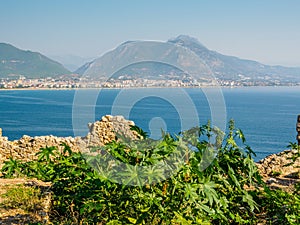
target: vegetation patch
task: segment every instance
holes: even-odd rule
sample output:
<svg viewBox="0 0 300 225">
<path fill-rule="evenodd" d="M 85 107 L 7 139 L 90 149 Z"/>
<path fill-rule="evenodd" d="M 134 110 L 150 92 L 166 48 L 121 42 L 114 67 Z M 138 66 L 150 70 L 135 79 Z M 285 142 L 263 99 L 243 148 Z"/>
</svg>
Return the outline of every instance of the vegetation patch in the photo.
<svg viewBox="0 0 300 225">
<path fill-rule="evenodd" d="M 216 128 L 212 128 L 209 124 L 194 128 L 174 136 L 163 132 L 160 140 L 151 140 L 146 133 L 137 127 L 132 128 L 142 136 L 140 140 L 130 141 L 123 137 L 118 135 L 118 141 L 114 141 L 103 147 L 93 147 L 90 154 L 83 154 L 79 152 L 73 152 L 68 145 L 64 144 L 64 151 L 59 151 L 54 147 L 45 147 L 39 152 L 37 161 L 25 162 L 15 161 L 11 159 L 5 163 L 2 172 L 4 177 L 12 177 L 18 175 L 37 178 L 43 181 L 50 181 L 52 195 L 51 222 L 57 224 L 256 224 L 262 221 L 266 224 L 300 224 L 299 184 L 295 186 L 295 193 L 288 193 L 269 189 L 264 183 L 252 158 L 254 153 L 247 144 L 242 131 L 234 127 L 234 122 L 230 121 L 228 134 L 223 142 L 223 134 Z"/>
<path fill-rule="evenodd" d="M 50 200 L 50 194 L 45 192 L 46 188 L 49 188 L 49 184 L 37 185 L 39 184 L 32 180 L 22 179 L 1 179 L 0 192 L 0 224 L 28 224 L 34 222 L 43 222 L 45 223 L 48 219 L 48 211 Z M 43 182 L 39 182 L 40 184 Z"/>
</svg>

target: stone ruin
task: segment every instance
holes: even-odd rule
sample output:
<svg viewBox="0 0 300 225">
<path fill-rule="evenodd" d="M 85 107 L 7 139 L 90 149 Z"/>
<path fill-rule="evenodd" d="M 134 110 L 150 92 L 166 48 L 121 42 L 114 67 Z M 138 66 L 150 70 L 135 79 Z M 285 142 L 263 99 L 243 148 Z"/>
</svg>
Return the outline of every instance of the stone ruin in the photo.
<svg viewBox="0 0 300 225">
<path fill-rule="evenodd" d="M 47 136 L 40 136 L 32 137 L 25 135 L 18 140 L 9 141 L 7 137 L 2 137 L 2 130 L 0 127 L 0 168 L 4 161 L 8 160 L 11 156 L 14 159 L 25 161 L 29 161 L 37 159 L 36 154 L 42 148 L 53 146 L 57 146 L 59 150 L 63 148 L 60 144 L 65 143 L 70 146 L 73 151 L 89 152 L 90 147 L 94 147 L 103 146 L 108 143 L 114 140 L 117 140 L 117 134 L 121 134 L 128 138 L 133 140 L 139 138 L 138 134 L 130 129 L 131 127 L 135 125 L 133 121 L 127 120 L 122 116 L 115 116 L 107 115 L 102 117 L 102 119 L 93 123 L 88 123 L 89 133 L 84 137 L 59 137 L 51 135 Z"/>
</svg>

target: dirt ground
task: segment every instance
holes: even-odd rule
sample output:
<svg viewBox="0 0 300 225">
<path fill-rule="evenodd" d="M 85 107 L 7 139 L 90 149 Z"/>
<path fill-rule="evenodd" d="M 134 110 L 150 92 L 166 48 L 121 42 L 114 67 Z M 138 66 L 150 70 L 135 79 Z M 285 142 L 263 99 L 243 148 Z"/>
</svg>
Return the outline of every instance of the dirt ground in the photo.
<svg viewBox="0 0 300 225">
<path fill-rule="evenodd" d="M 47 223 L 48 219 L 48 212 L 50 205 L 51 196 L 49 191 L 50 187 L 50 183 L 46 183 L 39 181 L 35 179 L 25 179 L 18 178 L 14 179 L 0 179 L 0 225 L 5 224 L 14 225 L 34 223 L 38 222 L 43 223 Z M 24 187 L 33 188 L 41 190 L 41 197 L 37 200 L 38 204 L 36 207 L 36 210 L 29 211 L 16 207 L 6 207 L 5 203 L 7 199 L 6 200 L 5 194 L 8 190 L 12 188 L 16 188 L 17 187 Z M 26 205 L 26 202 L 23 204 Z"/>
</svg>

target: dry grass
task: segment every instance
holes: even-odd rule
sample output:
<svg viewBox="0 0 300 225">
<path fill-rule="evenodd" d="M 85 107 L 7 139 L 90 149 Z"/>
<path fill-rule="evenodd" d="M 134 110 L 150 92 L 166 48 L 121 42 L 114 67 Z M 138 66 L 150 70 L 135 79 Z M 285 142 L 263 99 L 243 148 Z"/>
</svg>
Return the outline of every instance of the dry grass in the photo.
<svg viewBox="0 0 300 225">
<path fill-rule="evenodd" d="M 0 179 L 0 224 L 18 224 L 43 223 L 47 223 L 48 219 L 48 212 L 50 203 L 49 184 L 40 182 L 36 180 L 16 179 Z"/>
</svg>

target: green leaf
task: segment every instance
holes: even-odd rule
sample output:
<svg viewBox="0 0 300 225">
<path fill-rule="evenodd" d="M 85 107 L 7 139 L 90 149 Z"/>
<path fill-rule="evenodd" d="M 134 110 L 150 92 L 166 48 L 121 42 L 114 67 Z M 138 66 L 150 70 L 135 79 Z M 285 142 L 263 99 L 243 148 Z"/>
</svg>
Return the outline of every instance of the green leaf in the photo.
<svg viewBox="0 0 300 225">
<path fill-rule="evenodd" d="M 253 199 L 253 198 L 249 193 L 248 195 L 247 191 L 243 191 L 244 194 L 242 198 L 243 202 L 248 203 L 248 204 L 250 207 L 251 211 L 254 211 L 254 209 L 258 209 L 258 205 L 256 203 Z"/>
<path fill-rule="evenodd" d="M 144 139 L 146 139 L 148 136 L 147 132 L 146 132 L 139 127 L 135 125 L 134 126 L 130 126 L 130 130 L 135 131 Z"/>
<path fill-rule="evenodd" d="M 132 224 L 136 224 L 137 220 L 135 218 L 127 217 L 128 221 Z"/>
<path fill-rule="evenodd" d="M 116 220 L 112 220 L 108 222 L 107 225 L 122 225 L 122 223 L 120 221 Z"/>
<path fill-rule="evenodd" d="M 228 174 L 231 179 L 234 183 L 236 187 L 238 187 L 239 190 L 241 190 L 241 186 L 235 175 L 235 173 L 233 169 L 228 165 Z"/>
</svg>

